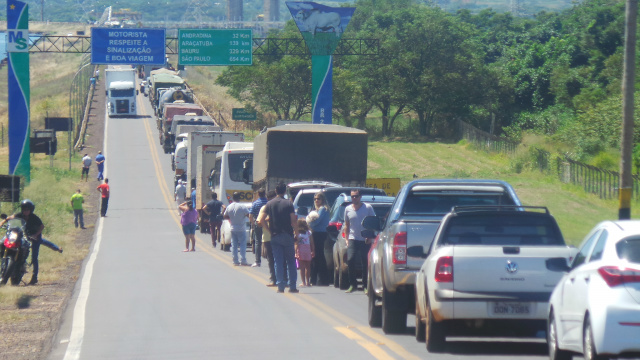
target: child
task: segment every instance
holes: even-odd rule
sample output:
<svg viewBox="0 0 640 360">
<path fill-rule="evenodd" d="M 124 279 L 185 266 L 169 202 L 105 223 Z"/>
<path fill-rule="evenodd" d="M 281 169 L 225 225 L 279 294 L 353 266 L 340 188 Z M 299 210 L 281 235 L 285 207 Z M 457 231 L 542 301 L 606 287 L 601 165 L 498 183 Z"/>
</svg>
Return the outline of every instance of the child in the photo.
<svg viewBox="0 0 640 360">
<path fill-rule="evenodd" d="M 313 238 L 307 224 L 306 219 L 299 219 L 297 229 L 295 251 L 296 249 L 296 257 L 298 260 L 302 282 L 301 286 L 310 286 L 310 278 L 311 274 L 310 270 L 312 258 L 315 256 Z"/>
</svg>

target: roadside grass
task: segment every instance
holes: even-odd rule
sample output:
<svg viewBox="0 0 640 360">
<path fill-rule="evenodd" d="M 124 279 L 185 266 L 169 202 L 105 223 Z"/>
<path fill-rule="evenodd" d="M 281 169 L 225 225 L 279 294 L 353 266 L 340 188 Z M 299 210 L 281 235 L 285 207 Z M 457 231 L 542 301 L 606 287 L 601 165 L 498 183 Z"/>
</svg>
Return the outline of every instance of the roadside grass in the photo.
<svg viewBox="0 0 640 360">
<path fill-rule="evenodd" d="M 36 205 L 35 213 L 43 220 L 45 226 L 43 236 L 64 249 L 63 255 L 42 246 L 39 258 L 40 266 L 39 281 L 53 283 L 59 280 L 68 264 L 83 260 L 88 251 L 88 244 L 80 247 L 75 243 L 75 228 L 73 224 L 73 212 L 70 205 L 70 197 L 79 187 L 84 195 L 93 190 L 94 182 L 80 182 L 80 168 L 81 154 L 73 153 L 70 171 L 67 132 L 58 132 L 58 149 L 53 158 L 53 168 L 49 156 L 42 154 L 32 154 L 30 158 L 31 164 L 31 183 L 21 185 L 21 199 L 30 198 Z M 80 60 L 80 55 L 68 54 L 33 54 L 30 60 L 31 84 L 31 129 L 44 129 L 44 118 L 47 113 L 51 116 L 68 116 L 68 92 L 72 77 L 77 70 Z M 31 299 L 37 297 L 40 291 L 38 287 L 16 286 L 3 286 L 0 290 L 0 307 L 4 309 L 18 308 L 27 308 Z M 5 129 L 4 147 L 0 147 L 0 168 L 4 174 L 8 172 L 7 117 L 7 101 L 6 92 L 0 92 L 0 119 Z M 9 321 L 18 322 L 29 318 L 29 313 L 6 311 L 0 311 L 0 321 Z M 10 214 L 17 212 L 17 204 L 1 203 L 0 212 Z M 6 67 L 0 71 L 0 85 L 6 89 L 7 79 Z M 96 209 L 85 203 L 85 214 Z M 22 280 L 29 282 L 31 274 L 27 273 Z M 93 225 L 87 224 L 90 229 L 84 231 L 92 231 Z M 0 231 L 2 238 L 4 233 Z"/>
</svg>

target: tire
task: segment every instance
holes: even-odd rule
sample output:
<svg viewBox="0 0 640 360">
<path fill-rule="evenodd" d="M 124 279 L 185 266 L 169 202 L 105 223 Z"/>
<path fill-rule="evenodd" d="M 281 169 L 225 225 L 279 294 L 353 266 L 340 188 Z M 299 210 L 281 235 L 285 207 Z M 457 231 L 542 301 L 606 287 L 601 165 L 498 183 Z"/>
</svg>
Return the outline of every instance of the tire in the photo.
<svg viewBox="0 0 640 360">
<path fill-rule="evenodd" d="M 422 316 L 420 312 L 419 302 L 417 293 L 416 291 L 415 300 L 415 336 L 417 341 L 420 342 L 424 342 L 426 337 L 425 331 L 426 327 L 421 318 Z"/>
<path fill-rule="evenodd" d="M 435 321 L 431 310 L 428 301 L 425 315 L 427 316 L 425 328 L 425 342 L 427 350 L 432 353 L 436 353 L 444 351 L 446 344 L 446 336 L 445 327 L 444 323 Z"/>
<path fill-rule="evenodd" d="M 398 310 L 398 304 L 397 295 L 392 294 L 383 288 L 382 305 L 382 329 L 385 334 L 397 334 L 406 332 L 407 311 Z"/>
<path fill-rule="evenodd" d="M 338 270 L 334 267 L 334 269 L 333 274 L 334 274 L 333 278 L 333 282 L 334 288 L 338 288 L 340 287 L 339 278 Z"/>
<path fill-rule="evenodd" d="M 338 270 L 339 282 L 339 286 L 340 290 L 345 290 L 349 288 L 350 286 L 349 280 L 348 277 L 348 272 Z"/>
<path fill-rule="evenodd" d="M 382 323 L 382 311 L 381 306 L 377 305 L 376 304 L 377 297 L 374 289 L 372 285 L 370 277 L 369 278 L 367 287 L 368 291 L 368 322 L 371 327 L 381 327 Z"/>
<path fill-rule="evenodd" d="M 608 360 L 609 357 L 598 355 L 594 343 L 593 337 L 593 333 L 590 322 L 590 318 L 586 318 L 583 334 L 583 352 L 585 360 Z"/>
<path fill-rule="evenodd" d="M 0 284 L 4 285 L 5 284 L 7 283 L 12 274 L 13 268 L 15 263 L 12 257 L 6 257 L 6 258 L 2 260 L 5 262 L 5 270 L 3 274 L 2 275 L 2 280 Z"/>
<path fill-rule="evenodd" d="M 24 269 L 25 265 L 25 264 L 20 265 L 16 264 L 17 268 L 13 271 L 13 273 L 11 277 L 11 284 L 15 286 L 19 285 L 25 273 Z"/>
<path fill-rule="evenodd" d="M 555 322 L 555 318 L 553 312 L 550 316 L 548 323 L 547 336 L 549 352 L 549 360 L 571 360 L 573 356 L 571 352 L 563 350 L 558 347 L 557 331 L 557 326 Z"/>
</svg>

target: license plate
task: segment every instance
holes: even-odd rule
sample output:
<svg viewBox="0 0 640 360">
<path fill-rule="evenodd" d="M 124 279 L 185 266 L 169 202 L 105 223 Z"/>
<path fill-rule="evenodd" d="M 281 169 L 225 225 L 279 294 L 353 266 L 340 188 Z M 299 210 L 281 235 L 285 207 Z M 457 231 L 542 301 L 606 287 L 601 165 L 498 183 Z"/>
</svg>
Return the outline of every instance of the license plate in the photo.
<svg viewBox="0 0 640 360">
<path fill-rule="evenodd" d="M 494 302 L 490 304 L 490 314 L 497 316 L 527 316 L 531 315 L 531 303 L 505 302 Z"/>
</svg>

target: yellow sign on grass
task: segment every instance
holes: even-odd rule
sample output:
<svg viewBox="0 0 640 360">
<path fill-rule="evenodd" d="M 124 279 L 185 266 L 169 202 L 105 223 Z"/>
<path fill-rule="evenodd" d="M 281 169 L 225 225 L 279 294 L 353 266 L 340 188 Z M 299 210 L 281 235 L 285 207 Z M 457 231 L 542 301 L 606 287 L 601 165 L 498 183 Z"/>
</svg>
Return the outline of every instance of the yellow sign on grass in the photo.
<svg viewBox="0 0 640 360">
<path fill-rule="evenodd" d="M 366 187 L 383 189 L 387 194 L 389 196 L 396 196 L 399 191 L 401 187 L 401 183 L 400 178 L 379 178 L 375 179 L 366 179 Z"/>
</svg>

